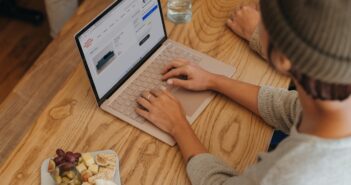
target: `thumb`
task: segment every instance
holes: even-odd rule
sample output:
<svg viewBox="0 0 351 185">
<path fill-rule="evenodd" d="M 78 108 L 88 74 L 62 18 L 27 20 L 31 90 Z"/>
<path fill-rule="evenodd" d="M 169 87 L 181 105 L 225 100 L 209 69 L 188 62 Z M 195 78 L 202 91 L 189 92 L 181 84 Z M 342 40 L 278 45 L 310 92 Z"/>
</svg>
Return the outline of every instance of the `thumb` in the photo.
<svg viewBox="0 0 351 185">
<path fill-rule="evenodd" d="M 184 88 L 188 89 L 189 85 L 189 81 L 185 80 L 177 79 L 168 79 L 167 82 L 167 84 L 175 86 Z"/>
</svg>

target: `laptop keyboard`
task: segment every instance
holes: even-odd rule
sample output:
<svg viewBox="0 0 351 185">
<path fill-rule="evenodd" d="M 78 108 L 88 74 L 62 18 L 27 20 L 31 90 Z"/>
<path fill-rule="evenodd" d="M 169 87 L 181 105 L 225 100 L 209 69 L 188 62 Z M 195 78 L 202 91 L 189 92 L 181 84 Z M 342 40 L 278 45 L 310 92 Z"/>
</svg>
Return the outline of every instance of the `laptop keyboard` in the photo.
<svg viewBox="0 0 351 185">
<path fill-rule="evenodd" d="M 176 45 L 170 44 L 165 49 L 160 55 L 156 57 L 154 61 L 128 86 L 110 105 L 113 109 L 119 112 L 140 123 L 145 123 L 149 122 L 135 113 L 135 109 L 138 105 L 135 100 L 145 91 L 149 91 L 156 88 L 160 88 L 162 86 L 167 86 L 166 82 L 161 80 L 162 77 L 161 72 L 168 63 L 177 58 L 183 58 L 196 63 L 200 63 L 201 57 L 195 55 L 191 52 Z"/>
</svg>

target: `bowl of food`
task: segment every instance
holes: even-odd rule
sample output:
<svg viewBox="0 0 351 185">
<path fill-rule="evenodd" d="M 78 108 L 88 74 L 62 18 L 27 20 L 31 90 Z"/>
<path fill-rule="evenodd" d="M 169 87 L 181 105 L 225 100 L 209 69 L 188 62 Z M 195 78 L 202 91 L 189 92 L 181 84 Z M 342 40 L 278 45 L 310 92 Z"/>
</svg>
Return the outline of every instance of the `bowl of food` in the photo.
<svg viewBox="0 0 351 185">
<path fill-rule="evenodd" d="M 116 153 L 110 150 L 93 152 L 81 153 L 77 153 L 69 151 L 65 152 L 65 151 L 61 149 L 57 149 L 56 152 L 56 156 L 55 156 L 44 161 L 41 168 L 41 184 L 50 185 L 120 185 L 119 166 L 119 161 Z"/>
</svg>

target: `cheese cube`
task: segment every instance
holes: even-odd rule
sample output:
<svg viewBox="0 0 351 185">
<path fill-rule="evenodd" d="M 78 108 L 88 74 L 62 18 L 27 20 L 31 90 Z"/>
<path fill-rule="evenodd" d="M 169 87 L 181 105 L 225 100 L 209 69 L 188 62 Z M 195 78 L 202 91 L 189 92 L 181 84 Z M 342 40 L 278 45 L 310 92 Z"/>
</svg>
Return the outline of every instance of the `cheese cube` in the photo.
<svg viewBox="0 0 351 185">
<path fill-rule="evenodd" d="M 95 164 L 88 167 L 88 168 L 93 174 L 97 174 L 99 170 L 99 169 L 98 165 Z"/>
<path fill-rule="evenodd" d="M 88 167 L 95 164 L 95 162 L 93 158 L 90 153 L 83 153 L 82 156 L 83 161 L 87 167 Z"/>
<path fill-rule="evenodd" d="M 76 168 L 79 173 L 81 173 L 85 170 L 87 169 L 84 163 L 80 163 Z"/>
</svg>

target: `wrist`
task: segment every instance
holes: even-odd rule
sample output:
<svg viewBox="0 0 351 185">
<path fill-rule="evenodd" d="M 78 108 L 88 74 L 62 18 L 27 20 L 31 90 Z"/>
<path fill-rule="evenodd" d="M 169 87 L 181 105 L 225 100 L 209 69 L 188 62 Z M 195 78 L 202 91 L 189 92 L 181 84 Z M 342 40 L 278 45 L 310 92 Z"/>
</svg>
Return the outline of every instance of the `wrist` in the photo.
<svg viewBox="0 0 351 185">
<path fill-rule="evenodd" d="M 180 138 L 187 134 L 189 130 L 193 130 L 192 129 L 189 123 L 185 118 L 184 120 L 182 120 L 175 124 L 178 125 L 174 127 L 170 133 L 170 134 L 177 142 L 178 138 Z"/>
<path fill-rule="evenodd" d="M 181 125 L 184 127 L 178 127 L 178 130 L 175 130 L 173 137 L 177 144 L 183 156 L 184 160 L 184 162 L 188 163 L 191 159 L 193 157 L 200 154 L 208 152 L 206 148 L 203 146 L 190 125 L 187 121 L 185 125 Z"/>
<path fill-rule="evenodd" d="M 218 83 L 223 76 L 215 74 L 211 74 L 211 75 L 208 82 L 208 89 L 211 90 L 217 91 L 218 87 Z"/>
</svg>

